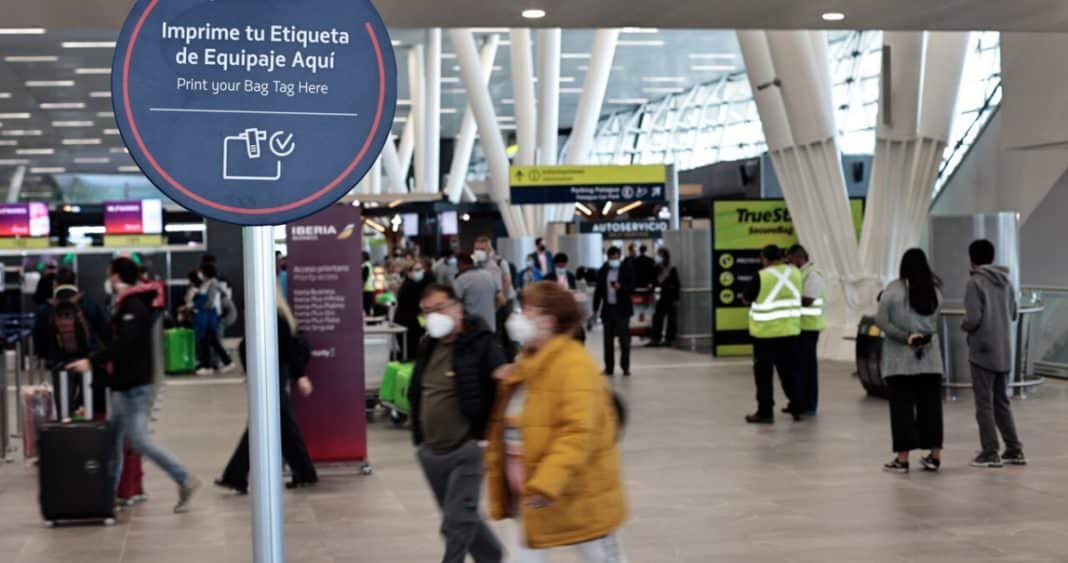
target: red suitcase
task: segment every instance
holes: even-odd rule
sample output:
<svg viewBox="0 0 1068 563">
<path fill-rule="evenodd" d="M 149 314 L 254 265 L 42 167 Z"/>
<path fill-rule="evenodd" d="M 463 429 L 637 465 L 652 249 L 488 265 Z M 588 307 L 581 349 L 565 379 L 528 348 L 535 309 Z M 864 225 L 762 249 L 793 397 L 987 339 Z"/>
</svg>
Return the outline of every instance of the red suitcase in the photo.
<svg viewBox="0 0 1068 563">
<path fill-rule="evenodd" d="M 130 448 L 128 443 L 124 443 L 122 473 L 120 477 L 118 488 L 116 495 L 120 501 L 128 506 L 143 502 L 146 498 L 143 487 L 142 456 Z"/>
</svg>

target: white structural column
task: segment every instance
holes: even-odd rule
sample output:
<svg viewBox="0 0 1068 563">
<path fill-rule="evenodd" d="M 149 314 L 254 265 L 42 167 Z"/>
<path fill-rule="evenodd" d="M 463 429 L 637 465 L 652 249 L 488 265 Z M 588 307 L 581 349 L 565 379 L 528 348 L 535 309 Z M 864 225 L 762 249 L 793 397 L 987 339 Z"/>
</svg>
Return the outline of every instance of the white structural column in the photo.
<svg viewBox="0 0 1068 563">
<path fill-rule="evenodd" d="M 842 344 L 842 336 L 853 333 L 861 308 L 869 305 L 856 295 L 855 286 L 859 281 L 860 263 L 857 243 L 838 149 L 825 35 L 820 32 L 788 31 L 739 31 L 738 37 L 771 157 L 799 237 L 827 278 L 827 338 L 820 339 L 826 356 L 845 359 L 849 352 Z"/>
<path fill-rule="evenodd" d="M 414 154 L 415 138 L 415 127 L 414 116 L 415 108 L 413 104 L 410 110 L 409 115 L 401 135 L 398 148 L 398 155 L 404 179 L 403 182 L 407 188 L 407 178 L 411 168 Z"/>
<path fill-rule="evenodd" d="M 547 165 L 556 165 L 558 157 L 560 61 L 561 51 L 561 28 L 542 29 L 537 32 L 538 116 L 538 164 Z"/>
<path fill-rule="evenodd" d="M 532 33 L 530 29 L 513 29 L 510 33 L 511 45 L 510 50 L 511 68 L 518 151 L 513 160 L 514 164 L 525 166 L 536 164 L 538 135 L 537 110 L 534 76 L 534 60 L 532 48 Z M 540 224 L 537 220 L 537 206 L 518 206 L 528 225 L 534 226 Z"/>
<path fill-rule="evenodd" d="M 396 146 L 391 138 L 385 144 L 379 159 L 382 168 L 385 172 L 388 187 L 386 192 L 390 193 L 401 194 L 408 192 L 405 182 L 406 174 L 402 169 Z"/>
<path fill-rule="evenodd" d="M 619 29 L 603 29 L 596 32 L 588 70 L 584 81 L 582 94 L 579 101 L 565 158 L 565 164 L 572 165 L 587 163 L 594 144 L 596 129 L 603 106 L 606 91 L 612 68 L 620 31 Z M 574 213 L 574 206 L 568 205 L 551 206 L 550 221 L 567 221 Z"/>
<path fill-rule="evenodd" d="M 442 32 L 441 28 L 431 28 L 428 32 L 425 65 L 425 73 L 424 92 L 425 96 L 424 107 L 426 108 L 423 143 L 426 154 L 426 169 L 425 184 L 421 185 L 422 191 L 429 193 L 435 193 L 440 191 L 440 150 L 441 90 Z"/>
<path fill-rule="evenodd" d="M 558 161 L 560 74 L 562 31 L 558 28 L 538 30 L 536 34 L 538 84 L 537 88 L 538 96 L 537 104 L 538 118 L 538 146 L 537 163 L 541 165 L 556 165 Z M 534 225 L 543 228 L 551 208 L 543 206 L 533 206 Z"/>
<path fill-rule="evenodd" d="M 537 113 L 534 82 L 534 62 L 532 50 L 532 34 L 530 29 L 513 29 L 510 33 L 511 46 L 510 51 L 512 79 L 518 151 L 514 158 L 515 164 L 528 166 L 536 164 L 537 144 Z"/>
<path fill-rule="evenodd" d="M 380 194 L 383 192 L 382 177 L 382 158 L 381 154 L 369 171 L 367 175 L 370 176 L 370 189 L 372 194 Z"/>
<path fill-rule="evenodd" d="M 414 139 L 413 146 L 414 154 L 415 182 L 411 192 L 423 192 L 427 181 L 427 152 L 425 147 L 426 131 L 426 118 L 424 56 L 422 45 L 415 45 L 409 52 L 409 85 L 411 97 L 412 109 L 409 120 L 413 122 Z"/>
<path fill-rule="evenodd" d="M 450 171 L 445 192 L 450 202 L 459 203 L 463 195 L 463 191 L 477 134 L 477 124 L 470 103 L 465 110 L 460 132 L 455 143 Z M 480 57 L 482 84 L 488 84 L 491 78 L 493 68 L 499 45 L 499 36 L 495 34 L 490 34 L 482 49 Z"/>
<path fill-rule="evenodd" d="M 527 227 L 521 215 L 510 205 L 509 184 L 509 165 L 505 147 L 488 87 L 483 81 L 481 74 L 481 66 L 473 33 L 470 29 L 453 29 L 448 32 L 456 53 L 464 85 L 467 91 L 469 103 L 474 113 L 489 170 L 488 178 L 491 197 L 498 205 L 510 237 L 526 236 Z"/>
<path fill-rule="evenodd" d="M 969 36 L 963 32 L 884 32 L 884 55 L 879 116 L 876 137 L 876 149 L 861 244 L 865 272 L 884 283 L 896 276 L 900 258 L 907 249 L 919 243 L 926 228 L 932 193 L 943 154 L 950 134 Z"/>
</svg>

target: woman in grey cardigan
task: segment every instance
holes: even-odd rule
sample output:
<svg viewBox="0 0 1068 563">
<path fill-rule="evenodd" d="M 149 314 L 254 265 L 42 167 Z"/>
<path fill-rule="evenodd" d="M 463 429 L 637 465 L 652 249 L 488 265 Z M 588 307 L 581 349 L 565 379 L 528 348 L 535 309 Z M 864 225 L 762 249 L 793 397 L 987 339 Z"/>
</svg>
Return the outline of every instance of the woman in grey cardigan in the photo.
<svg viewBox="0 0 1068 563">
<path fill-rule="evenodd" d="M 942 282 L 931 270 L 924 252 L 915 248 L 907 251 L 902 259 L 899 279 L 891 283 L 881 294 L 876 322 L 886 336 L 884 340 L 881 369 L 890 391 L 890 403 L 894 459 L 883 467 L 888 472 L 909 473 L 909 452 L 916 449 L 928 449 L 931 453 L 920 461 L 926 471 L 939 471 L 943 437 L 942 392 L 943 363 L 937 335 L 938 320 L 942 298 L 939 289 Z"/>
</svg>

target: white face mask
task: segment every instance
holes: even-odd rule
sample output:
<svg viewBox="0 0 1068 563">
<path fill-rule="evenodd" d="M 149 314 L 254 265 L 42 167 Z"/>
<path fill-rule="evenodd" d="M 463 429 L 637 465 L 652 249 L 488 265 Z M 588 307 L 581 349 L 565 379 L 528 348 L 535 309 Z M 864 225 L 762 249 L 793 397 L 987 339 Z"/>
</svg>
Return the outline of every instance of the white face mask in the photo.
<svg viewBox="0 0 1068 563">
<path fill-rule="evenodd" d="M 610 260 L 609 263 L 610 268 L 614 269 L 618 269 L 621 265 L 621 261 L 617 259 L 613 259 L 615 260 Z"/>
<path fill-rule="evenodd" d="M 654 255 L 654 260 L 655 264 L 660 265 L 663 263 L 663 259 L 662 259 L 661 255 L 656 255 L 655 257 Z"/>
<path fill-rule="evenodd" d="M 454 331 L 456 323 L 453 318 L 442 313 L 434 313 L 427 314 L 426 321 L 426 331 L 431 338 L 439 339 L 448 336 Z"/>
<path fill-rule="evenodd" d="M 488 258 L 488 253 L 484 250 L 475 250 L 472 256 L 473 260 L 476 264 L 480 264 L 486 262 Z"/>
<path fill-rule="evenodd" d="M 455 257 L 451 257 L 447 260 L 447 264 L 450 266 L 456 266 L 457 264 L 457 260 Z"/>
<path fill-rule="evenodd" d="M 418 270 L 411 272 L 410 277 L 414 282 L 421 282 L 424 278 L 425 274 L 423 270 Z"/>
<path fill-rule="evenodd" d="M 538 334 L 538 330 L 536 324 L 521 313 L 513 313 L 506 322 L 506 328 L 510 337 L 522 346 L 526 346 L 536 338 Z"/>
</svg>

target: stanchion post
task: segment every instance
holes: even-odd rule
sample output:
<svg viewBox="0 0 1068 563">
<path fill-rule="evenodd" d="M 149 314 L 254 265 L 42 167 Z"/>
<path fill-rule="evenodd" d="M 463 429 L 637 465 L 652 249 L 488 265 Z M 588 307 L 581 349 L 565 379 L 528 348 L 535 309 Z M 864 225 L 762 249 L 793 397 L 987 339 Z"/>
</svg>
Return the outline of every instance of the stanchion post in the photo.
<svg viewBox="0 0 1068 563">
<path fill-rule="evenodd" d="M 253 554 L 255 563 L 283 563 L 285 554 L 279 419 L 279 391 L 276 287 L 272 227 L 268 226 L 244 227 L 244 264 L 246 307 L 246 333 L 249 419 Z"/>
</svg>

